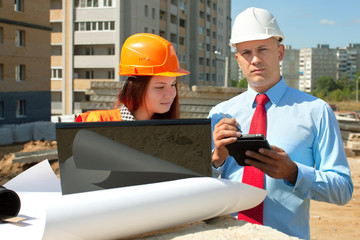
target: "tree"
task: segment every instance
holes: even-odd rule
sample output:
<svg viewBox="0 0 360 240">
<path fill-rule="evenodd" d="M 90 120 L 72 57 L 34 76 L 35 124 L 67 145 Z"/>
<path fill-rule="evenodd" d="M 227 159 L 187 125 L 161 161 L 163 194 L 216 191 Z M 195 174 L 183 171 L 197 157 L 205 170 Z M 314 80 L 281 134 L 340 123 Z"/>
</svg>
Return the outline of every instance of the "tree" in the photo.
<svg viewBox="0 0 360 240">
<path fill-rule="evenodd" d="M 326 76 L 321 76 L 323 77 L 319 77 L 316 82 L 317 83 L 316 86 L 315 92 L 318 93 L 322 92 L 323 95 L 326 96 L 331 92 L 338 88 L 337 87 L 336 83 L 332 77 Z"/>
<path fill-rule="evenodd" d="M 238 83 L 237 87 L 240 88 L 247 88 L 248 84 L 247 80 L 245 79 L 247 78 L 242 78 L 244 79 L 241 79 Z"/>
<path fill-rule="evenodd" d="M 231 79 L 230 86 L 233 87 L 237 87 L 237 86 L 239 82 L 237 80 L 233 79 Z"/>
</svg>

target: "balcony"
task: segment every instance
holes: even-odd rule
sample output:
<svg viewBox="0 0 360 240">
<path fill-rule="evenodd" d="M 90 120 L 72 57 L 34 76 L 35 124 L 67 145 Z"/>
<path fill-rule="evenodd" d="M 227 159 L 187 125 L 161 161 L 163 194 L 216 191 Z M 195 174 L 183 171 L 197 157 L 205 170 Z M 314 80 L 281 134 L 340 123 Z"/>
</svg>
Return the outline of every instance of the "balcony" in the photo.
<svg viewBox="0 0 360 240">
<path fill-rule="evenodd" d="M 116 36 L 115 31 L 111 31 L 107 32 L 103 31 L 105 32 L 75 32 L 74 35 L 74 44 L 77 45 L 84 45 L 103 44 L 115 44 L 116 40 Z"/>
<path fill-rule="evenodd" d="M 182 27 L 179 27 L 179 35 L 182 36 L 186 36 L 186 28 Z"/>
<path fill-rule="evenodd" d="M 167 1 L 165 0 L 161 0 L 160 3 L 160 9 L 165 10 L 167 10 Z"/>
<path fill-rule="evenodd" d="M 61 67 L 62 65 L 62 56 L 51 56 L 51 66 L 54 67 Z"/>
<path fill-rule="evenodd" d="M 90 89 L 91 87 L 91 82 L 99 81 L 112 81 L 109 79 L 74 79 L 74 91 L 77 92 L 75 91 L 81 92 L 79 91 L 84 91 L 84 92 Z"/>
<path fill-rule="evenodd" d="M 75 55 L 74 58 L 74 68 L 114 68 L 118 62 L 114 55 Z"/>
<path fill-rule="evenodd" d="M 165 20 L 160 20 L 160 30 L 166 31 L 167 27 L 167 24 Z"/>
<path fill-rule="evenodd" d="M 61 45 L 62 43 L 62 33 L 60 32 L 52 32 L 51 35 L 51 44 L 54 45 Z"/>
<path fill-rule="evenodd" d="M 62 9 L 54 9 L 50 10 L 50 22 L 61 22 L 62 20 L 62 14 L 63 16 L 62 11 L 63 13 Z"/>
<path fill-rule="evenodd" d="M 51 80 L 51 91 L 60 91 L 61 93 L 62 89 L 62 80 Z"/>
</svg>

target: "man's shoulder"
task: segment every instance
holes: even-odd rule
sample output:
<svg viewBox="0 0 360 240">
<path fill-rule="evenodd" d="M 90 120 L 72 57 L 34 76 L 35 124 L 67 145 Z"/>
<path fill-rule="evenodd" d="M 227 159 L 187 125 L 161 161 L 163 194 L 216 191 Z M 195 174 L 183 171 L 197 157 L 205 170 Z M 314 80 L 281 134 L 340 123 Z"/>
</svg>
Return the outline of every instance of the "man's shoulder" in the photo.
<svg viewBox="0 0 360 240">
<path fill-rule="evenodd" d="M 288 86 L 286 94 L 288 101 L 293 101 L 294 103 L 295 104 L 306 105 L 310 108 L 307 110 L 310 110 L 314 108 L 323 108 L 327 106 L 328 104 L 323 100 L 308 93 L 289 87 Z"/>
</svg>

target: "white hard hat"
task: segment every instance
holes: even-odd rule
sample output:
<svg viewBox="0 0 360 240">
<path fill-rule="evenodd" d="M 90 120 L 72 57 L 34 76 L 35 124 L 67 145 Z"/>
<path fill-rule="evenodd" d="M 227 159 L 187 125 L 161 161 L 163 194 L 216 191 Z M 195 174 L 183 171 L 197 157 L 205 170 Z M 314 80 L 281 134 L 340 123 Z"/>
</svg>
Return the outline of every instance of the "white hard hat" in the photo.
<svg viewBox="0 0 360 240">
<path fill-rule="evenodd" d="M 281 42 L 284 40 L 284 36 L 278 25 L 278 24 L 274 16 L 268 11 L 260 8 L 250 7 L 245 10 L 238 15 L 235 20 L 232 29 L 232 33 L 230 41 L 230 46 L 235 48 L 237 43 L 256 40 L 262 40 L 267 39 L 271 37 L 275 37 Z"/>
</svg>

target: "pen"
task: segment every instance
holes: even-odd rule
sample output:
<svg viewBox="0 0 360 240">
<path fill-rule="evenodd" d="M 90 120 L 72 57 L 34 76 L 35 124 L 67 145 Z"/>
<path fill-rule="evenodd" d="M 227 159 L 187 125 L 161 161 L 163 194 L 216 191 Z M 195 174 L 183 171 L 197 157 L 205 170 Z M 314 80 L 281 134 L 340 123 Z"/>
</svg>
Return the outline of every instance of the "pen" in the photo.
<svg viewBox="0 0 360 240">
<path fill-rule="evenodd" d="M 223 117 L 229 119 L 229 117 L 228 117 L 223 113 L 221 113 Z M 242 132 L 241 130 L 238 125 L 238 129 L 241 134 Z"/>
</svg>

